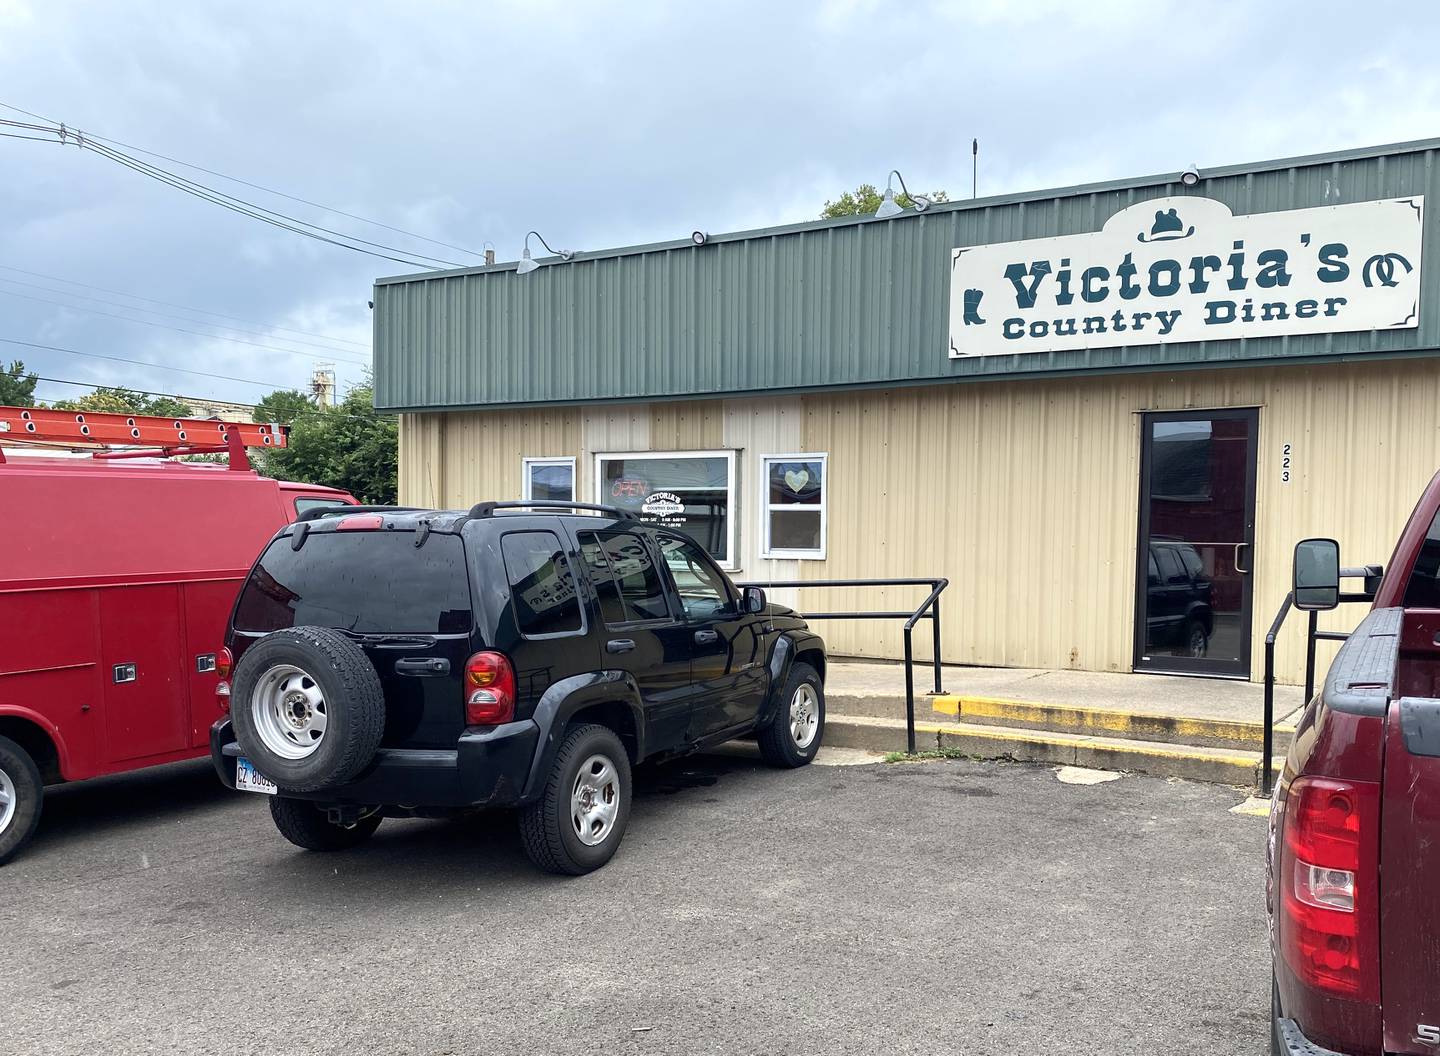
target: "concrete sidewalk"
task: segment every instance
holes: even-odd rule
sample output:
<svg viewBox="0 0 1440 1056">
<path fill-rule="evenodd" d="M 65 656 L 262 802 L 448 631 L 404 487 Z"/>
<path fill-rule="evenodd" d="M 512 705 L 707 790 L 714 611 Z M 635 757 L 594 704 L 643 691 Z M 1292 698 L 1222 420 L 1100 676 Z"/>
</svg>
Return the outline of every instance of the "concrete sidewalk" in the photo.
<svg viewBox="0 0 1440 1056">
<path fill-rule="evenodd" d="M 1262 768 L 1264 733 L 1263 687 L 1251 682 L 1174 676 L 946 666 L 942 671 L 943 694 L 933 695 L 933 668 L 915 667 L 916 748 L 944 750 L 981 758 L 1002 758 L 1134 771 L 1238 785 L 1256 785 Z M 827 745 L 893 752 L 906 747 L 904 669 L 900 663 L 835 660 L 826 673 Z M 1288 748 L 1304 693 L 1299 687 L 1276 686 L 1272 767 L 1278 766 Z"/>
</svg>

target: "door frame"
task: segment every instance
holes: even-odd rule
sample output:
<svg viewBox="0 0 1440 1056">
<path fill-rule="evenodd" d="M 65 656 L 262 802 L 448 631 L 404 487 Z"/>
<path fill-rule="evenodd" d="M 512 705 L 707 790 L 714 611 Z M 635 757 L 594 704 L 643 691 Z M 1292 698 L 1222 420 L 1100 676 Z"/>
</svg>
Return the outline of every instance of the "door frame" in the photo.
<svg viewBox="0 0 1440 1056">
<path fill-rule="evenodd" d="M 1134 630 L 1133 637 L 1132 670 L 1141 673 L 1159 673 L 1250 680 L 1251 674 L 1256 548 L 1255 544 L 1260 406 L 1140 412 L 1140 460 L 1134 596 L 1132 600 Z M 1238 660 L 1232 662 L 1176 656 L 1142 660 L 1145 654 L 1150 514 L 1149 486 L 1153 454 L 1150 425 L 1155 421 L 1246 420 L 1250 423 L 1247 440 L 1245 492 L 1246 523 L 1243 542 L 1250 557 L 1250 569 L 1243 575 L 1240 620 L 1241 640 Z"/>
</svg>

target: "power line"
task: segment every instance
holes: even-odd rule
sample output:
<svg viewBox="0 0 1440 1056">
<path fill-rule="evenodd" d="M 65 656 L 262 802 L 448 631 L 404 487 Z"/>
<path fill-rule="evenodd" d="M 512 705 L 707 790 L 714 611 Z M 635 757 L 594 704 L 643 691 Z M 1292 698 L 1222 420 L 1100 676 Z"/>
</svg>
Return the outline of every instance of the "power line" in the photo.
<svg viewBox="0 0 1440 1056">
<path fill-rule="evenodd" d="M 144 325 L 208 339 L 235 343 L 266 350 L 302 356 L 323 361 L 338 361 L 361 366 L 370 366 L 363 360 L 352 359 L 336 354 L 323 355 L 319 353 L 278 346 L 274 346 L 223 335 L 195 331 L 149 320 L 137 319 L 93 308 L 66 303 L 6 289 L 0 289 L 0 294 L 44 303 L 136 324 Z"/>
<path fill-rule="evenodd" d="M 461 267 L 459 263 L 378 243 L 297 218 L 239 198 L 151 164 L 103 144 L 100 137 L 86 138 L 82 132 L 72 132 L 62 124 L 52 128 L 38 127 L 57 136 L 56 145 L 66 145 L 72 136 L 77 147 L 90 150 L 127 168 L 210 203 L 285 230 L 357 252 L 428 270 L 438 267 Z M 31 129 L 37 126 L 0 118 L 0 125 Z M 395 256 L 396 252 L 407 256 Z"/>
<path fill-rule="evenodd" d="M 0 275 L 0 282 L 9 283 L 61 296 L 97 302 L 132 311 L 144 313 L 197 325 L 208 325 L 216 328 L 254 336 L 267 337 L 271 335 L 263 331 L 254 331 L 205 321 L 158 311 L 118 301 L 57 289 Z M 352 351 L 348 349 L 339 349 L 313 342 L 290 338 L 293 342 L 337 354 Z M 91 310 L 79 305 L 74 305 L 75 309 L 87 311 Z M 0 289 L 0 292 L 11 293 L 12 291 Z"/>
<path fill-rule="evenodd" d="M 319 338 L 329 341 L 353 345 L 368 352 L 370 346 L 366 343 L 349 339 L 331 337 L 317 332 L 262 323 L 252 320 L 147 297 L 38 272 L 10 265 L 0 264 L 1 269 L 106 293 L 111 293 L 119 296 L 191 312 L 264 327 L 268 330 L 281 331 Z"/>
<path fill-rule="evenodd" d="M 87 133 L 92 139 L 96 139 L 214 176 L 270 194 L 401 234 L 422 241 L 484 259 L 484 252 L 472 250 L 390 225 L 261 185 L 189 162 L 107 137 Z M 0 101 L 0 107 L 57 125 L 56 121 Z"/>
<path fill-rule="evenodd" d="M 56 346 L 8 338 L 0 337 L 0 343 L 16 345 L 92 358 L 117 362 L 215 379 L 254 385 L 260 387 L 267 387 L 273 390 L 293 387 L 281 383 L 236 377 L 172 366 L 142 360 L 88 352 Z"/>
</svg>

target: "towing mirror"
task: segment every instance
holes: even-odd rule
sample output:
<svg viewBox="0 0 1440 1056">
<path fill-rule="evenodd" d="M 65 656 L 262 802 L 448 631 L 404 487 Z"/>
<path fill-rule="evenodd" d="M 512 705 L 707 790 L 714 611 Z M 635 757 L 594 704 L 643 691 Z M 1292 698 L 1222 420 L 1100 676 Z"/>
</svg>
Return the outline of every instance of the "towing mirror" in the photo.
<svg viewBox="0 0 1440 1056">
<path fill-rule="evenodd" d="M 767 606 L 767 599 L 763 589 L 753 586 L 743 587 L 741 603 L 742 611 L 747 614 L 759 614 L 764 612 Z"/>
<path fill-rule="evenodd" d="M 1293 576 L 1293 597 L 1295 608 L 1304 611 L 1324 611 L 1336 608 L 1339 602 L 1339 588 L 1340 570 L 1338 542 L 1331 539 L 1316 538 L 1303 540 L 1296 545 L 1294 553 Z"/>
</svg>

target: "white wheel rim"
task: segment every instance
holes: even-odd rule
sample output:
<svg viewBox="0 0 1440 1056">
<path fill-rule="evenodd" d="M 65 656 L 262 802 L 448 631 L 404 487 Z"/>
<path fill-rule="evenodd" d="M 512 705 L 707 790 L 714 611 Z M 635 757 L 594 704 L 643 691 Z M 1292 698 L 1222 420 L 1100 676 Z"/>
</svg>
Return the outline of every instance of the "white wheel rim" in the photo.
<svg viewBox="0 0 1440 1056">
<path fill-rule="evenodd" d="M 794 744 L 800 750 L 806 750 L 816 737 L 819 725 L 819 699 L 814 687 L 804 682 L 795 692 L 790 703 L 789 720 L 790 730 Z"/>
<path fill-rule="evenodd" d="M 250 698 L 251 716 L 258 736 L 265 747 L 279 757 L 291 760 L 303 759 L 313 754 L 323 743 L 328 726 L 328 708 L 317 682 L 304 669 L 284 664 L 271 667 L 260 677 Z"/>
<path fill-rule="evenodd" d="M 614 829 L 620 801 L 620 785 L 616 767 L 608 756 L 598 753 L 587 758 L 578 771 L 572 790 L 570 809 L 572 826 L 577 837 L 587 846 L 596 846 L 603 842 Z"/>
<path fill-rule="evenodd" d="M 17 808 L 17 795 L 15 784 L 6 771 L 0 768 L 0 835 L 7 830 L 13 819 Z"/>
</svg>

